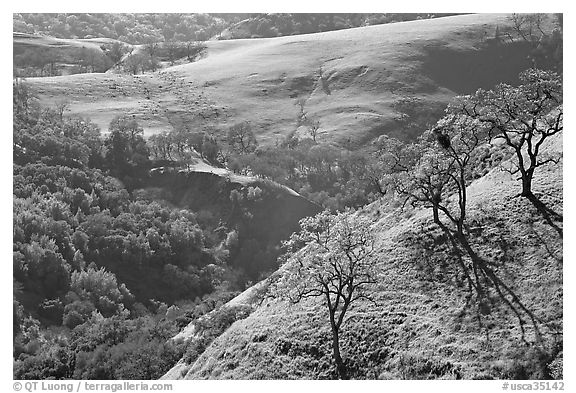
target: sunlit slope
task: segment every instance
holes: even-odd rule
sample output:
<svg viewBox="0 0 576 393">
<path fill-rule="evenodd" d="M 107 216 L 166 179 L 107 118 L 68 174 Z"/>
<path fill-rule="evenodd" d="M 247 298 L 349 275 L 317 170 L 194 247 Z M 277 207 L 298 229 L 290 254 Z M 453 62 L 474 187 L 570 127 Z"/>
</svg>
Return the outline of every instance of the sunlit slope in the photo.
<svg viewBox="0 0 576 393">
<path fill-rule="evenodd" d="M 262 141 L 271 142 L 295 129 L 300 108 L 295 102 L 300 99 L 305 101 L 304 110 L 309 118 L 315 118 L 321 121 L 320 139 L 364 141 L 384 132 L 402 133 L 395 119 L 399 115 L 391 106 L 402 97 L 419 97 L 425 108 L 435 107 L 438 111 L 454 94 L 458 83 L 462 87 L 459 92 L 511 78 L 517 70 L 518 64 L 499 64 L 502 71 L 509 66 L 516 70 L 497 73 L 487 67 L 481 68 L 494 62 L 485 51 L 478 49 L 494 36 L 497 24 L 502 28 L 509 23 L 506 15 L 468 15 L 359 28 L 323 33 L 268 39 L 237 40 L 211 43 L 208 56 L 201 61 L 168 69 L 165 73 L 176 81 L 183 80 L 201 90 L 209 100 L 222 106 L 222 110 L 208 120 L 222 126 L 249 120 Z M 446 52 L 465 58 L 478 56 L 478 63 L 460 64 L 443 63 L 444 57 L 435 54 Z M 452 69 L 451 79 L 447 79 L 443 74 L 445 68 Z M 206 122 L 201 116 L 193 121 L 199 125 Z"/>
<path fill-rule="evenodd" d="M 107 131 L 110 122 L 116 115 L 133 115 L 143 127 L 147 135 L 171 129 L 169 118 L 166 114 L 166 109 L 160 106 L 167 101 L 171 106 L 175 98 L 172 93 L 163 94 L 160 81 L 153 75 L 140 75 L 136 76 L 107 73 L 94 73 L 40 78 L 28 78 L 27 81 L 33 92 L 37 95 L 42 106 L 53 106 L 61 102 L 66 102 L 68 106 L 66 114 L 82 116 L 90 119 L 97 124 L 103 131 Z"/>
<path fill-rule="evenodd" d="M 543 219 L 527 199 L 516 197 L 521 185 L 508 173 L 496 168 L 469 186 L 468 220 L 473 231 L 472 244 L 482 257 L 493 262 L 498 274 L 540 322 L 542 346 L 523 342 L 519 322 L 512 312 L 495 298 L 483 315 L 476 314 L 474 303 L 468 303 L 466 285 L 458 276 L 455 258 L 440 230 L 432 222 L 429 210 L 406 210 L 376 201 L 358 213 L 371 217 L 376 238 L 376 260 L 382 271 L 378 278 L 378 287 L 370 294 L 376 303 L 362 300 L 348 311 L 341 336 L 341 348 L 353 378 L 410 379 L 486 379 L 539 379 L 550 377 L 550 365 L 562 350 L 563 248 L 561 235 Z M 236 298 L 236 303 L 251 304 L 255 310 L 247 318 L 235 322 L 191 364 L 181 361 L 166 375 L 166 379 L 251 379 L 334 378 L 330 328 L 327 311 L 320 298 L 309 299 L 298 305 L 255 295 L 264 286 L 263 281 Z M 535 191 L 551 209 L 562 215 L 562 164 L 542 167 L 534 182 Z M 562 150 L 561 138 L 556 138 L 549 151 L 559 154 Z M 528 342 L 534 339 L 534 329 L 528 322 L 524 326 Z M 281 269 L 267 280 L 273 283 L 274 275 L 284 274 Z"/>
<path fill-rule="evenodd" d="M 208 49 L 203 59 L 194 63 L 170 67 L 156 73 L 139 76 L 107 74 L 103 75 L 89 74 L 48 78 L 29 78 L 30 83 L 45 105 L 61 99 L 70 100 L 70 112 L 90 117 L 105 130 L 113 116 L 123 113 L 136 116 L 148 134 L 175 127 L 185 127 L 198 130 L 211 126 L 223 128 L 241 121 L 250 121 L 261 143 L 273 143 L 297 128 L 297 119 L 301 110 L 296 100 L 302 100 L 306 117 L 320 121 L 319 139 L 360 145 L 383 133 L 405 136 L 406 132 L 397 120 L 400 115 L 395 104 L 404 98 L 417 97 L 420 101 L 417 113 L 440 112 L 447 101 L 457 93 L 463 93 L 501 81 L 514 80 L 519 70 L 529 67 L 525 56 L 519 56 L 518 49 L 507 44 L 495 45 L 494 38 L 497 26 L 502 33 L 510 23 L 505 15 L 467 15 L 366 27 L 323 33 L 275 38 L 207 42 Z M 305 127 L 300 127 L 299 132 L 305 134 Z"/>
</svg>

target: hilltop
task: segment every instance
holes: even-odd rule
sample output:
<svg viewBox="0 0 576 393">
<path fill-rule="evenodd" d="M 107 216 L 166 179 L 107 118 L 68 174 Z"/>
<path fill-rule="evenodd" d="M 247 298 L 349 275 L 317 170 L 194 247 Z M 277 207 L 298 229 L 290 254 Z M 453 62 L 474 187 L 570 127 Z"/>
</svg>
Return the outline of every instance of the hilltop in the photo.
<svg viewBox="0 0 576 393">
<path fill-rule="evenodd" d="M 464 15 L 372 26 L 321 33 L 273 38 L 206 42 L 207 50 L 203 58 L 193 63 L 168 67 L 158 72 L 143 75 L 91 74 L 28 79 L 30 87 L 37 93 L 41 103 L 47 105 L 64 98 L 69 101 L 69 113 L 89 117 L 105 131 L 111 119 L 120 113 L 134 115 L 143 126 L 146 136 L 179 127 L 200 130 L 209 126 L 224 128 L 242 121 L 250 121 L 261 144 L 272 144 L 297 129 L 297 118 L 304 116 L 320 121 L 319 140 L 360 147 L 384 133 L 409 138 L 440 116 L 446 103 L 456 94 L 470 92 L 479 87 L 490 87 L 499 81 L 515 82 L 519 71 L 531 65 L 524 54 L 528 51 L 525 45 L 495 40 L 496 32 L 504 32 L 511 25 L 507 15 L 477 15 Z M 298 133 L 306 133 L 301 126 Z"/>
<path fill-rule="evenodd" d="M 562 238 L 555 229 L 546 223 L 527 200 L 515 197 L 519 184 L 506 172 L 496 167 L 469 187 L 469 214 L 476 228 L 474 243 L 481 254 L 499 262 L 498 272 L 529 309 L 548 326 L 543 328 L 544 342 L 541 348 L 533 344 L 534 328 L 525 324 L 527 342 L 523 341 L 518 322 L 505 307 L 494 305 L 481 318 L 466 305 L 465 285 L 453 279 L 455 269 L 441 233 L 432 223 L 430 211 L 402 209 L 390 201 L 380 200 L 364 208 L 358 214 L 371 218 L 377 238 L 377 257 L 382 271 L 377 288 L 372 294 L 376 304 L 363 300 L 350 310 L 343 328 L 342 347 L 354 378 L 405 379 L 437 378 L 446 379 L 547 379 L 561 360 L 562 335 L 562 313 Z M 227 305 L 232 309 L 241 305 L 251 310 L 251 314 L 235 322 L 194 361 L 181 360 L 164 378 L 169 379 L 250 379 L 333 378 L 328 318 L 320 300 L 314 299 L 295 305 L 266 297 L 267 289 L 283 273 L 281 269 L 268 279 L 249 289 Z M 543 168 L 535 180 L 535 190 L 551 208 L 562 215 L 562 164 Z M 175 338 L 195 341 L 199 337 L 192 325 Z M 562 154 L 562 139 L 557 137 L 549 150 L 555 154 Z"/>
<path fill-rule="evenodd" d="M 325 13 L 319 14 L 288 13 L 284 14 L 269 13 L 252 15 L 248 18 L 234 24 L 227 28 L 218 35 L 218 39 L 265 38 L 292 35 L 306 34 L 352 28 L 362 26 L 402 22 L 403 21 L 415 20 L 441 17 L 455 14 L 421 13 L 389 13 L 367 14 L 358 13 L 350 14 L 329 14 Z"/>
</svg>

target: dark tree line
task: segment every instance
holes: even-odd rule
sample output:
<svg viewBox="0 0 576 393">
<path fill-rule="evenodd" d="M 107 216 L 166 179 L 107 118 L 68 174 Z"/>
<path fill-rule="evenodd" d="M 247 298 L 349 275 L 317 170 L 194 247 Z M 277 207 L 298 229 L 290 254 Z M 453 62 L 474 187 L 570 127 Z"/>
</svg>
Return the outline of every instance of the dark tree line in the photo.
<svg viewBox="0 0 576 393">
<path fill-rule="evenodd" d="M 56 47 L 52 47 L 46 48 L 36 47 L 28 49 L 25 46 L 21 47 L 15 47 L 13 59 L 15 76 L 24 77 L 47 76 L 58 76 L 65 72 L 69 74 L 88 73 L 100 73 L 105 72 L 118 63 L 127 51 L 126 46 L 118 42 L 116 43 L 103 45 L 99 48 L 97 47 L 83 46 L 79 48 L 68 48 L 64 49 Z"/>
<path fill-rule="evenodd" d="M 454 14 L 407 13 L 383 13 L 377 14 L 357 13 L 351 14 L 341 13 L 337 14 L 329 13 L 308 14 L 304 13 L 270 13 L 266 14 L 256 14 L 224 31 L 218 38 L 223 39 L 255 38 L 266 37 L 273 37 L 313 33 L 338 30 L 373 25 L 399 22 L 420 19 L 426 19 L 450 15 Z"/>
<path fill-rule="evenodd" d="M 18 79 L 13 84 L 13 155 L 13 178 L 14 376 L 25 379 L 69 378 L 124 379 L 152 379 L 160 377 L 183 355 L 185 347 L 167 340 L 194 317 L 188 310 L 210 311 L 237 289 L 240 268 L 228 266 L 229 248 L 235 246 L 224 226 L 217 232 L 212 231 L 218 224 L 204 214 L 175 208 L 146 192 L 125 188 L 129 184 L 136 185 L 150 166 L 148 149 L 137 121 L 131 117 L 117 117 L 111 122 L 108 135 L 104 138 L 95 124 L 86 119 L 65 116 L 63 107 L 41 108 L 25 83 Z"/>
<path fill-rule="evenodd" d="M 209 129 L 198 131 L 182 128 L 153 135 L 147 141 L 155 165 L 178 166 L 189 168 L 200 157 L 214 165 L 224 167 L 238 174 L 272 180 L 289 187 L 311 200 L 332 210 L 341 210 L 348 206 L 359 207 L 380 196 L 385 192 L 381 187 L 379 163 L 359 151 L 353 151 L 328 143 L 319 142 L 307 137 L 297 138 L 293 133 L 273 146 L 260 146 L 250 123 L 244 122 L 232 126 L 225 130 Z M 321 124 L 317 121 L 313 121 L 310 126 L 315 136 Z"/>
<path fill-rule="evenodd" d="M 172 40 L 181 42 L 206 40 L 217 34 L 229 25 L 245 18 L 248 14 L 191 14 L 169 13 L 158 14 L 150 13 L 142 14 L 78 13 L 43 14 L 39 13 L 15 13 L 13 17 L 13 28 L 15 32 L 19 32 L 52 36 L 59 38 L 90 38 L 103 37 L 116 39 L 131 44 L 146 44 L 151 41 L 155 42 Z"/>
</svg>

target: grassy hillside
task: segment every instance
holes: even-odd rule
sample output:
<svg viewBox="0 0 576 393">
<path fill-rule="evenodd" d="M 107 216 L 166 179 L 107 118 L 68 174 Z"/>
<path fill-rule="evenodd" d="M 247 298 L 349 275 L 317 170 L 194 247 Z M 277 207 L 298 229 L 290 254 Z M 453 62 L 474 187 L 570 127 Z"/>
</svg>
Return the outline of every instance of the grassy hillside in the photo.
<svg viewBox="0 0 576 393">
<path fill-rule="evenodd" d="M 242 121 L 251 121 L 261 142 L 270 144 L 296 129 L 300 110 L 297 100 L 303 100 L 306 116 L 320 121 L 319 141 L 332 140 L 362 144 L 383 133 L 396 134 L 404 133 L 405 124 L 396 120 L 404 112 L 397 110 L 398 103 L 407 97 L 418 96 L 419 100 L 413 121 L 420 123 L 439 115 L 448 100 L 458 91 L 454 86 L 459 82 L 470 92 L 481 86 L 490 86 L 499 81 L 514 81 L 519 70 L 526 68 L 528 64 L 517 64 L 518 53 L 505 46 L 494 49 L 483 41 L 495 34 L 497 24 L 503 29 L 508 22 L 505 15 L 470 15 L 365 27 L 325 33 L 268 39 L 236 40 L 211 44 L 207 57 L 199 62 L 167 69 L 165 74 L 173 84 L 185 82 L 184 86 L 194 86 L 203 93 L 205 99 L 218 105 L 212 112 L 193 108 L 187 119 L 188 124 L 200 127 L 208 123 L 224 127 Z M 452 64 L 446 54 L 451 54 L 453 58 L 468 57 L 470 64 Z M 437 70 L 450 69 L 455 77 L 448 81 Z"/>
<path fill-rule="evenodd" d="M 441 233 L 432 223 L 430 211 L 421 210 L 401 210 L 393 204 L 381 201 L 369 205 L 359 213 L 371 217 L 378 240 L 377 244 L 379 263 L 383 271 L 377 289 L 373 294 L 377 304 L 360 302 L 350 310 L 344 323 L 341 347 L 353 377 L 391 379 L 445 378 L 452 379 L 492 378 L 531 379 L 549 378 L 562 356 L 562 239 L 557 230 L 547 224 L 526 199 L 515 197 L 520 186 L 508 173 L 496 168 L 469 186 L 469 218 L 474 227 L 473 246 L 485 257 L 496 262 L 497 273 L 515 292 L 531 312 L 541 320 L 542 344 L 534 344 L 534 327 L 527 323 L 524 342 L 517 320 L 509 310 L 496 301 L 480 317 L 467 305 L 464 284 L 457 279 L 456 269 Z M 292 307 L 278 300 L 264 299 L 252 289 L 239 297 L 235 303 L 249 304 L 255 309 L 247 318 L 236 321 L 191 364 L 182 359 L 164 378 L 194 378 L 249 379 L 334 378 L 328 317 L 325 307 L 314 299 Z M 562 215 L 562 165 L 543 167 L 535 180 L 535 191 L 550 208 Z M 557 138 L 551 149 L 558 153 L 562 151 L 562 138 Z M 274 280 L 273 276 L 259 286 L 264 287 Z"/>
<path fill-rule="evenodd" d="M 120 112 L 135 115 L 148 135 L 173 127 L 200 129 L 207 126 L 226 127 L 244 120 L 250 121 L 261 143 L 271 144 L 297 128 L 297 118 L 302 114 L 320 121 L 319 140 L 346 143 L 353 147 L 367 142 L 384 133 L 408 136 L 440 115 L 447 101 L 457 93 L 469 92 L 480 86 L 488 87 L 499 81 L 515 81 L 517 73 L 530 65 L 523 53 L 527 50 L 522 45 L 498 43 L 493 40 L 497 29 L 503 33 L 510 23 L 506 15 L 481 14 L 457 16 L 366 27 L 331 32 L 276 38 L 208 42 L 207 57 L 194 63 L 171 67 L 157 73 L 137 76 L 89 74 L 46 78 L 29 78 L 30 85 L 45 105 L 66 96 L 70 103 L 70 113 L 89 117 L 105 131 L 110 120 Z M 295 103 L 302 99 L 302 108 Z M 298 132 L 306 133 L 302 126 Z"/>
<path fill-rule="evenodd" d="M 170 128 L 169 120 L 165 114 L 166 110 L 159 105 L 174 98 L 172 93 L 163 94 L 161 82 L 151 75 L 142 75 L 134 76 L 114 74 L 98 74 L 81 74 L 66 76 L 38 78 L 28 78 L 27 81 L 31 89 L 38 95 L 41 105 L 49 106 L 59 101 L 67 101 L 69 105 L 67 114 L 88 117 L 106 133 L 110 120 L 119 115 L 135 115 L 138 121 L 144 128 L 146 134 L 150 135 Z M 156 98 L 147 100 L 147 94 Z"/>
</svg>

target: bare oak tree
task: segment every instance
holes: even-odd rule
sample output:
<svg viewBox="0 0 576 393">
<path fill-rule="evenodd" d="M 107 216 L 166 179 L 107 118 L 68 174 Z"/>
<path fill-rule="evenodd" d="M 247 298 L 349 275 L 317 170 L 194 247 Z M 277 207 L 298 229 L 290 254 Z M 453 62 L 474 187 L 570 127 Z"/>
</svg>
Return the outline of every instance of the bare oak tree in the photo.
<svg viewBox="0 0 576 393">
<path fill-rule="evenodd" d="M 332 337 L 333 355 L 338 375 L 341 379 L 347 379 L 346 367 L 340 352 L 340 333 L 345 316 L 351 305 L 360 299 L 372 300 L 367 290 L 376 283 L 377 273 L 377 262 L 374 258 L 374 245 L 375 239 L 368 219 L 356 215 L 351 211 L 331 215 L 327 210 L 313 217 L 304 218 L 300 221 L 301 231 L 293 234 L 286 244 L 288 260 L 282 276 L 276 286 L 274 295 L 297 303 L 307 298 L 316 297 L 322 298 L 328 311 Z M 300 251 L 295 251 L 302 247 L 306 247 Z"/>
<path fill-rule="evenodd" d="M 316 119 L 312 119 L 308 120 L 308 132 L 312 138 L 315 143 L 316 141 L 317 135 L 320 128 L 320 121 Z"/>
<path fill-rule="evenodd" d="M 255 151 L 258 145 L 258 143 L 249 123 L 247 122 L 243 122 L 234 125 L 229 128 L 227 134 L 227 140 L 228 144 L 233 152 L 240 154 L 246 154 L 251 153 Z"/>
<path fill-rule="evenodd" d="M 486 154 L 488 148 L 490 125 L 461 113 L 452 114 L 448 113 L 433 129 L 425 132 L 417 143 L 405 145 L 390 137 L 382 147 L 384 159 L 389 165 L 388 181 L 398 195 L 403 197 L 406 203 L 431 209 L 434 222 L 445 234 L 453 250 L 457 265 L 463 274 L 471 295 L 475 295 L 480 313 L 489 313 L 488 304 L 492 293 L 496 294 L 518 319 L 522 331 L 524 334 L 524 317 L 528 317 L 536 329 L 538 321 L 531 311 L 527 309 L 509 285 L 504 282 L 490 262 L 477 253 L 470 241 L 470 236 L 467 220 L 467 188 L 474 178 L 474 169 L 480 158 Z"/>
<path fill-rule="evenodd" d="M 534 43 L 540 41 L 542 37 L 548 34 L 543 29 L 543 25 L 548 15 L 542 14 L 520 14 L 514 13 L 510 18 L 513 25 L 513 31 L 526 42 Z"/>
<path fill-rule="evenodd" d="M 449 109 L 453 112 L 460 112 L 491 126 L 492 139 L 500 139 L 513 150 L 516 157 L 514 174 L 519 173 L 522 184 L 521 196 L 525 197 L 534 202 L 536 198 L 532 189 L 532 183 L 536 169 L 546 164 L 558 162 L 558 158 L 542 153 L 542 147 L 550 137 L 561 132 L 563 128 L 562 83 L 561 78 L 554 72 L 530 69 L 520 74 L 521 85 L 517 87 L 501 84 L 491 91 L 479 90 L 472 96 L 464 98 L 459 105 L 454 105 Z"/>
</svg>

